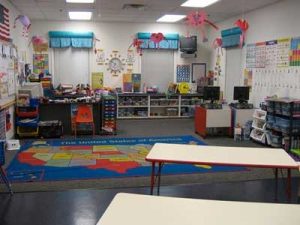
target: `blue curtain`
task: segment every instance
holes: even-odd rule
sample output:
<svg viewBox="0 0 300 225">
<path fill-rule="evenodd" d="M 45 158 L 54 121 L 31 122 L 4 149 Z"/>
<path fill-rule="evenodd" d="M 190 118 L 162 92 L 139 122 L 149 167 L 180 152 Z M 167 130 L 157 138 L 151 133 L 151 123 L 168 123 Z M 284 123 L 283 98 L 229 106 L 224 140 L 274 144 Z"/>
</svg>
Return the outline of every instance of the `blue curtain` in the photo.
<svg viewBox="0 0 300 225">
<path fill-rule="evenodd" d="M 79 32 L 81 33 L 77 32 L 57 31 L 49 31 L 50 45 L 51 48 L 65 48 L 69 47 L 80 48 L 93 48 L 93 42 L 94 34 L 91 32 L 83 32 L 85 33 Z"/>
</svg>

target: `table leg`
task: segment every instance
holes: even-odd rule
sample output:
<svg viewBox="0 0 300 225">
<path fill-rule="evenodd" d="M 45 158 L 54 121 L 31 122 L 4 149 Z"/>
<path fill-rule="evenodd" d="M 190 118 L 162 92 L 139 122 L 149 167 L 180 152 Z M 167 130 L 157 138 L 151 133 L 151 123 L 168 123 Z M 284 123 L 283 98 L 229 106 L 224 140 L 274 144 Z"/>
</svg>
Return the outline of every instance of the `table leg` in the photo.
<svg viewBox="0 0 300 225">
<path fill-rule="evenodd" d="M 11 188 L 11 185 L 8 179 L 7 178 L 7 177 L 2 167 L 0 165 L 0 174 L 3 181 L 7 187 L 7 188 L 11 195 L 13 195 L 13 192 Z"/>
<path fill-rule="evenodd" d="M 155 182 L 155 162 L 152 162 L 152 166 L 151 179 L 151 185 L 150 194 L 153 195 L 153 193 Z"/>
<path fill-rule="evenodd" d="M 275 200 L 277 203 L 278 199 L 278 168 L 275 168 Z"/>
<path fill-rule="evenodd" d="M 291 169 L 288 169 L 287 172 L 287 195 L 289 202 L 291 199 L 291 193 L 292 195 L 291 190 Z"/>
<path fill-rule="evenodd" d="M 159 167 L 157 176 L 158 176 L 157 191 L 157 195 L 161 194 L 160 193 L 160 186 L 161 176 L 161 172 L 163 165 L 163 163 L 159 163 Z"/>
</svg>

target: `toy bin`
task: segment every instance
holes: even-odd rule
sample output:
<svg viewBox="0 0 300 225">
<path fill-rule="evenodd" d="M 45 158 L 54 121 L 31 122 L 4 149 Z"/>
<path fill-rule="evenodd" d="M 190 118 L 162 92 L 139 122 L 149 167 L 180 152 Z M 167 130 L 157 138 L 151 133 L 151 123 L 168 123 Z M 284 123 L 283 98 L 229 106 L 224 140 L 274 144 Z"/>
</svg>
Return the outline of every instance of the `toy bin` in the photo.
<svg viewBox="0 0 300 225">
<path fill-rule="evenodd" d="M 271 115 L 267 115 L 266 120 L 267 118 L 267 124 L 270 126 L 268 127 L 273 127 L 276 122 L 276 117 Z"/>
<path fill-rule="evenodd" d="M 281 135 L 277 135 L 275 134 L 269 133 L 269 136 L 271 141 L 271 145 L 274 146 L 281 146 L 282 144 L 282 137 Z"/>
<path fill-rule="evenodd" d="M 37 127 L 22 127 L 18 126 L 17 129 L 17 134 L 21 137 L 37 137 L 39 134 L 39 128 Z"/>
<path fill-rule="evenodd" d="M 266 103 L 266 107 L 268 112 L 273 113 L 275 112 L 275 102 L 273 101 L 267 101 Z"/>
<path fill-rule="evenodd" d="M 275 102 L 274 107 L 275 105 L 275 113 L 281 115 L 282 113 L 282 103 L 280 102 Z"/>
<path fill-rule="evenodd" d="M 63 129 L 62 122 L 57 120 L 53 120 L 55 121 L 40 121 L 39 124 L 39 133 L 40 137 L 45 138 L 59 138 L 63 136 Z"/>
<path fill-rule="evenodd" d="M 17 106 L 16 111 L 17 116 L 22 117 L 37 117 L 39 112 L 38 111 L 38 107 L 18 107 Z"/>
</svg>

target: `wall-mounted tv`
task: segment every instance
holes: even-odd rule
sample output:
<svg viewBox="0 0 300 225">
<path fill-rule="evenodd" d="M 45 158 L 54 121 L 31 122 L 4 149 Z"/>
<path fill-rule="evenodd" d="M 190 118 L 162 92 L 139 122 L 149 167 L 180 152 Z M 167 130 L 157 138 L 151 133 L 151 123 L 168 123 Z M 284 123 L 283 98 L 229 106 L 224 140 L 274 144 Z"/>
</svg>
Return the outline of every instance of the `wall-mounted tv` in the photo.
<svg viewBox="0 0 300 225">
<path fill-rule="evenodd" d="M 180 51 L 185 53 L 192 54 L 196 52 L 197 50 L 197 36 L 183 37 L 184 36 L 180 37 Z"/>
</svg>

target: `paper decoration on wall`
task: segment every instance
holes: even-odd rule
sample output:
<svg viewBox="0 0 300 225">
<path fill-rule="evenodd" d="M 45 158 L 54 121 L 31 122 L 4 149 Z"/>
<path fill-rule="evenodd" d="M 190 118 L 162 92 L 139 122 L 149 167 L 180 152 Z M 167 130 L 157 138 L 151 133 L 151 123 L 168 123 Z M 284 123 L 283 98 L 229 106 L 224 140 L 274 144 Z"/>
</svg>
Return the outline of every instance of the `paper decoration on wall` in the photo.
<svg viewBox="0 0 300 225">
<path fill-rule="evenodd" d="M 16 22 L 18 21 L 22 24 L 23 28 L 22 35 L 24 37 L 28 37 L 29 27 L 30 29 L 31 24 L 30 19 L 25 15 L 19 15 L 15 18 L 14 25 L 14 29 L 16 26 Z"/>
<path fill-rule="evenodd" d="M 277 42 L 277 67 L 285 67 L 289 66 L 289 56 L 290 52 L 291 40 L 290 38 L 286 38 L 282 39 L 278 39 Z"/>
<path fill-rule="evenodd" d="M 33 54 L 33 73 L 36 74 L 44 73 L 45 74 L 49 74 L 49 61 L 48 54 Z"/>
<path fill-rule="evenodd" d="M 138 39 L 139 38 L 134 38 L 132 43 L 131 44 L 128 49 L 130 49 L 132 47 L 136 48 L 136 52 L 141 56 L 142 56 L 142 51 L 141 46 L 143 43 L 143 41 Z"/>
<path fill-rule="evenodd" d="M 190 65 L 177 65 L 176 76 L 177 74 L 177 80 L 178 84 L 180 82 L 190 82 Z"/>
<path fill-rule="evenodd" d="M 9 9 L 8 9 L 1 4 L 0 5 L 0 28 L 1 26 L 0 33 L 0 40 L 9 41 L 10 41 L 10 28 L 9 13 Z"/>
<path fill-rule="evenodd" d="M 255 54 L 255 62 L 256 66 L 254 67 L 259 68 L 263 68 L 265 67 L 266 57 L 266 43 L 264 42 L 258 42 L 260 43 L 256 43 Z"/>
<path fill-rule="evenodd" d="M 251 69 L 250 70 L 248 69 L 244 69 L 244 86 L 249 86 L 251 87 L 252 85 L 253 73 Z"/>
<path fill-rule="evenodd" d="M 47 52 L 48 50 L 48 43 L 47 39 L 41 36 L 37 35 L 36 35 L 32 37 L 30 42 L 29 45 L 32 43 L 34 51 L 37 52 Z"/>
<path fill-rule="evenodd" d="M 0 99 L 3 98 L 9 97 L 8 96 L 8 83 L 6 82 L 2 83 L 0 83 Z"/>
<path fill-rule="evenodd" d="M 185 94 L 189 93 L 190 87 L 189 83 L 187 82 L 181 82 L 180 84 L 179 82 L 178 89 L 180 93 L 181 94 Z"/>
<path fill-rule="evenodd" d="M 104 88 L 103 87 L 103 72 L 93 72 L 92 75 L 92 88 L 93 90 L 98 89 Z"/>
<path fill-rule="evenodd" d="M 126 73 L 124 74 L 123 75 L 123 92 L 127 93 L 129 92 L 130 94 L 133 90 L 132 75 L 131 73 Z"/>
<path fill-rule="evenodd" d="M 248 30 L 249 26 L 248 22 L 244 19 L 239 19 L 233 24 L 235 25 L 241 29 L 242 33 L 240 36 L 240 47 L 242 48 L 244 44 L 245 40 L 246 31 Z"/>
<path fill-rule="evenodd" d="M 290 60 L 290 66 L 300 66 L 300 37 L 296 37 L 298 38 L 292 38 L 291 43 Z"/>
<path fill-rule="evenodd" d="M 96 57 L 96 61 L 98 65 L 103 65 L 105 62 L 105 53 L 103 49 L 95 49 Z"/>
<path fill-rule="evenodd" d="M 163 34 L 159 32 L 160 33 L 152 33 L 150 37 L 150 40 L 153 41 L 156 46 L 156 48 L 159 48 L 159 44 L 163 39 L 164 41 L 164 36 Z"/>
<path fill-rule="evenodd" d="M 126 61 L 128 65 L 133 65 L 133 64 L 135 61 L 135 55 L 133 50 L 129 49 L 127 51 L 127 56 Z"/>
<path fill-rule="evenodd" d="M 220 76 L 221 76 L 221 71 L 222 73 L 221 66 L 221 55 L 219 54 L 217 54 L 216 59 L 216 61 L 214 69 L 214 77 L 216 78 Z"/>
<path fill-rule="evenodd" d="M 218 55 L 220 51 L 223 56 L 222 45 L 222 39 L 223 38 L 219 37 L 214 40 L 212 45 L 214 49 L 218 49 L 217 50 Z"/>
<path fill-rule="evenodd" d="M 217 30 L 219 29 L 215 24 L 208 20 L 208 17 L 205 11 L 201 10 L 203 11 L 197 11 L 191 12 L 187 15 L 186 22 L 188 26 L 199 28 L 202 35 L 202 41 L 204 42 L 208 41 L 205 30 L 205 25 L 209 25 L 215 29 Z"/>
<path fill-rule="evenodd" d="M 113 76 L 117 76 L 124 68 L 126 64 L 124 63 L 125 61 L 125 59 L 121 58 L 121 56 L 118 51 L 113 51 L 111 55 L 110 53 L 110 58 L 105 59 L 107 60 L 107 61 L 106 65 L 108 66 L 107 70 L 111 72 Z"/>
</svg>

